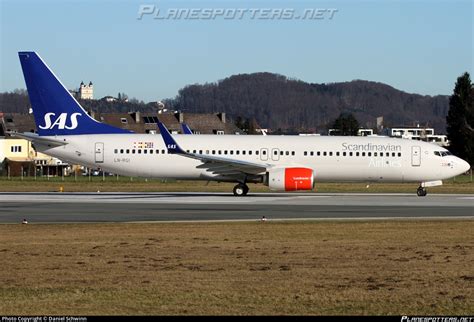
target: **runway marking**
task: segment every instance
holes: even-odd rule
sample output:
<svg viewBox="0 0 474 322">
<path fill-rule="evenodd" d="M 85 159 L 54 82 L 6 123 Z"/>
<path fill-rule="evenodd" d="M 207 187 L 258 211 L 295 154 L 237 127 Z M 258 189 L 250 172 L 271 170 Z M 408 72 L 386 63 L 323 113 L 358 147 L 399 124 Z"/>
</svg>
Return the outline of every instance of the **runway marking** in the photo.
<svg viewBox="0 0 474 322">
<path fill-rule="evenodd" d="M 126 223 L 147 223 L 151 224 L 160 223 L 199 223 L 242 222 L 260 222 L 263 224 L 267 222 L 273 222 L 300 221 L 366 221 L 401 220 L 474 220 L 474 216 L 442 216 L 438 217 L 434 216 L 428 217 L 354 217 L 332 218 L 278 218 L 272 219 L 267 217 L 265 221 L 263 221 L 260 219 L 233 219 L 211 220 L 185 220 L 163 221 L 137 221 L 123 222 Z"/>
</svg>

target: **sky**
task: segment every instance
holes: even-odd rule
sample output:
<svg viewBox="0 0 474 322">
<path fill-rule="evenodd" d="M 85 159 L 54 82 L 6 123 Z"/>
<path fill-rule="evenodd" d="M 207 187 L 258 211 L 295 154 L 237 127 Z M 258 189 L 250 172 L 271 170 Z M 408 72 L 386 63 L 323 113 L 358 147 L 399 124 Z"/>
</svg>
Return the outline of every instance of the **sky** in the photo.
<svg viewBox="0 0 474 322">
<path fill-rule="evenodd" d="M 332 83 L 361 79 L 385 83 L 403 91 L 425 95 L 451 94 L 457 77 L 466 71 L 473 75 L 473 0 L 420 1 L 396 0 L 368 1 L 265 1 L 152 1 L 116 1 L 94 0 L 72 1 L 0 0 L 0 93 L 25 87 L 17 51 L 36 51 L 69 89 L 77 88 L 81 81 L 94 83 L 94 97 L 99 98 L 121 92 L 146 102 L 175 97 L 180 89 L 189 84 L 215 82 L 235 74 L 259 72 L 270 72 L 312 83 Z M 229 19 L 224 19 L 218 10 L 227 10 Z M 184 10 L 179 19 L 172 13 L 179 9 Z M 314 12 L 314 19 L 300 18 Z M 233 10 L 242 14 L 231 19 Z M 215 19 L 205 19 L 212 13 Z M 194 9 L 194 19 L 189 12 Z"/>
</svg>

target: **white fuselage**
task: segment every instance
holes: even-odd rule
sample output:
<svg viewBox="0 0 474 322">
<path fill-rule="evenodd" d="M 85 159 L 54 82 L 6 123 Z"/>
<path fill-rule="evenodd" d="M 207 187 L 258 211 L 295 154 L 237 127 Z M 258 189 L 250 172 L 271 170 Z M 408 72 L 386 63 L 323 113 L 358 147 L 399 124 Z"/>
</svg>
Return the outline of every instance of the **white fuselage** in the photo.
<svg viewBox="0 0 474 322">
<path fill-rule="evenodd" d="M 410 140 L 381 137 L 335 137 L 313 136 L 267 136 L 241 135 L 173 135 L 175 139 L 182 149 L 195 153 L 262 164 L 268 167 L 303 167 L 313 169 L 314 181 L 347 181 L 422 182 L 446 179 L 467 171 L 469 165 L 463 160 L 451 155 L 442 156 L 436 155 L 434 151 L 447 151 L 434 144 Z M 117 174 L 131 176 L 184 179 L 195 179 L 225 181 L 236 181 L 225 177 L 213 174 L 206 169 L 197 167 L 203 163 L 199 160 L 168 153 L 161 135 L 143 134 L 102 134 L 100 135 L 75 135 L 50 137 L 69 143 L 63 146 L 53 148 L 37 145 L 38 150 L 74 164 L 79 164 Z"/>
</svg>

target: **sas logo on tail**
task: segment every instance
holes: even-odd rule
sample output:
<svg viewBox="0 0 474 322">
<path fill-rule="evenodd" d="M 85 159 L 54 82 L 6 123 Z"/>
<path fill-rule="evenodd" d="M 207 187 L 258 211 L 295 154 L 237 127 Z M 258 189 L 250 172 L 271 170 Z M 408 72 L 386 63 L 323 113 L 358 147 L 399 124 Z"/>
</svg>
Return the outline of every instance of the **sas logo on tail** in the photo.
<svg viewBox="0 0 474 322">
<path fill-rule="evenodd" d="M 75 113 L 71 114 L 70 118 L 70 122 L 71 123 L 67 124 L 68 118 L 68 114 L 66 113 L 61 113 L 55 120 L 54 117 L 55 117 L 55 113 L 46 113 L 44 117 L 44 121 L 45 123 L 42 127 L 40 124 L 39 128 L 44 129 L 52 129 L 56 127 L 59 129 L 63 130 L 65 129 L 69 130 L 76 129 L 78 125 L 77 117 L 83 115 L 80 113 Z"/>
</svg>

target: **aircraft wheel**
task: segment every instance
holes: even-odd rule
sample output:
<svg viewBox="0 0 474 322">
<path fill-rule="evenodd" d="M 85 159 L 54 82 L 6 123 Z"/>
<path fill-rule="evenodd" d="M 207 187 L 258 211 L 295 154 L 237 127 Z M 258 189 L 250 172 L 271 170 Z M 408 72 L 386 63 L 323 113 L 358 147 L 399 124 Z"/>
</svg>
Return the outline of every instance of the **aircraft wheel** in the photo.
<svg viewBox="0 0 474 322">
<path fill-rule="evenodd" d="M 233 192 L 235 196 L 243 196 L 247 195 L 247 194 L 249 190 L 248 186 L 244 184 L 238 184 L 233 188 Z"/>
<path fill-rule="evenodd" d="M 427 194 L 427 190 L 425 188 L 421 187 L 420 186 L 417 190 L 417 195 L 421 197 L 422 196 L 426 196 Z"/>
</svg>

